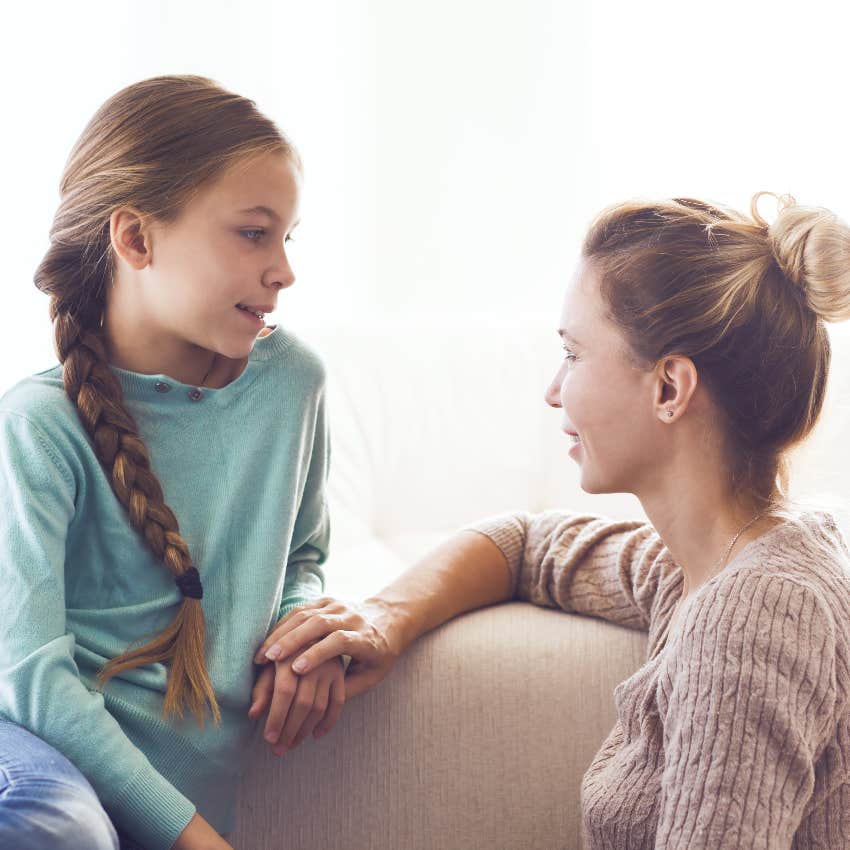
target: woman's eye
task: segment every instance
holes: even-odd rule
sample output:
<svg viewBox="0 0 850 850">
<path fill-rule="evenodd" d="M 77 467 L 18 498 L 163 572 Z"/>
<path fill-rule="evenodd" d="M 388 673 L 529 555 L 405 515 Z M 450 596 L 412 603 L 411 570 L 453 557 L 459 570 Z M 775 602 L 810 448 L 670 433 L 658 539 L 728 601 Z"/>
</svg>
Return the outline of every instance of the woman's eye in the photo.
<svg viewBox="0 0 850 850">
<path fill-rule="evenodd" d="M 260 237 L 254 238 L 248 234 L 260 234 L 260 236 L 266 232 L 262 229 L 248 229 L 241 232 L 251 241 L 258 241 Z"/>
<path fill-rule="evenodd" d="M 574 362 L 577 358 L 568 348 L 564 347 L 563 349 L 565 353 L 563 358 L 570 361 L 570 362 Z"/>
</svg>

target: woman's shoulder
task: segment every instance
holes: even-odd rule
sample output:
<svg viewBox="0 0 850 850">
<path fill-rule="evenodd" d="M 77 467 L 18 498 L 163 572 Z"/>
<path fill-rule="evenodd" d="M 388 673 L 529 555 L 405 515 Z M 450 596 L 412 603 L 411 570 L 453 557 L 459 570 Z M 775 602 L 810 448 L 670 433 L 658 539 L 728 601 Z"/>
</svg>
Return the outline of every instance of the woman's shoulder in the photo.
<svg viewBox="0 0 850 850">
<path fill-rule="evenodd" d="M 749 629 L 757 620 L 760 630 L 774 631 L 769 624 L 778 618 L 784 621 L 790 617 L 795 623 L 805 613 L 810 622 L 816 617 L 829 624 L 836 638 L 846 647 L 850 647 L 850 554 L 845 536 L 836 515 L 830 509 L 811 507 L 799 511 L 746 546 L 735 561 L 695 592 L 687 616 L 689 633 L 701 625 L 708 632 L 725 622 L 730 629 Z"/>
</svg>

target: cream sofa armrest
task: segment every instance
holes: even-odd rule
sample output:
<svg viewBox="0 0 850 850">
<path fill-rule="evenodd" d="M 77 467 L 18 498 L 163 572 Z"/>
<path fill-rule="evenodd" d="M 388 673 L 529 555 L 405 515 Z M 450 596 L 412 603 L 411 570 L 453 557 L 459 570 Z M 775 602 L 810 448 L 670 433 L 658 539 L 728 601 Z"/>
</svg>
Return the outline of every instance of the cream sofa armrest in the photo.
<svg viewBox="0 0 850 850">
<path fill-rule="evenodd" d="M 343 850 L 469 850 L 475 848 L 514 850 L 518 847 L 580 848 L 579 790 L 582 776 L 615 721 L 614 687 L 644 663 L 647 635 L 596 619 L 513 602 L 465 614 L 424 636 L 408 650 L 382 684 L 347 703 L 334 730 L 318 742 L 312 739 L 278 759 L 261 738 L 265 717 L 259 719 L 239 793 L 237 827 L 230 839 L 236 849 Z"/>
</svg>

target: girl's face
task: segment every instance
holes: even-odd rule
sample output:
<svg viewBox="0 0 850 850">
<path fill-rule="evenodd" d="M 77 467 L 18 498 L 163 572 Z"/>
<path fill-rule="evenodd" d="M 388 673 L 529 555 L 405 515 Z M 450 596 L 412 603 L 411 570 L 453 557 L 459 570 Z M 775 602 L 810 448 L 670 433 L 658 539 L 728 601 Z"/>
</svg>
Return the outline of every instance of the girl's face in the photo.
<svg viewBox="0 0 850 850">
<path fill-rule="evenodd" d="M 139 294 L 145 304 L 137 305 L 141 314 L 149 317 L 156 331 L 151 338 L 166 332 L 234 359 L 245 356 L 265 323 L 235 306 L 239 304 L 257 307 L 268 313 L 276 309 L 280 289 L 290 286 L 296 280 L 286 252 L 291 232 L 297 224 L 301 176 L 289 158 L 278 152 L 235 166 L 193 198 L 173 222 L 151 224 L 151 255 Z"/>
<path fill-rule="evenodd" d="M 565 353 L 564 360 L 546 391 L 545 399 L 548 404 L 563 411 L 561 430 L 578 434 L 579 442 L 570 446 L 569 453 L 581 467 L 581 487 L 588 493 L 618 492 L 637 493 L 657 479 L 663 466 L 664 434 L 659 424 L 653 397 L 658 383 L 656 373 L 639 371 L 625 358 L 626 343 L 619 330 L 605 314 L 598 290 L 598 280 L 591 266 L 583 260 L 566 292 L 559 329 Z"/>
</svg>

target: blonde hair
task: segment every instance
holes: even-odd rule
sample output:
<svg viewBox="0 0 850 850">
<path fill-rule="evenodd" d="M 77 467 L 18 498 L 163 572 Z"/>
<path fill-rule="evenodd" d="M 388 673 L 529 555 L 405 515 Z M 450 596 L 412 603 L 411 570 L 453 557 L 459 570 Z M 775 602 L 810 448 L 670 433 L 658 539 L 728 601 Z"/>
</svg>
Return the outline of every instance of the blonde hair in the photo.
<svg viewBox="0 0 850 850">
<path fill-rule="evenodd" d="M 746 499 L 771 514 L 792 520 L 809 503 L 789 497 L 789 452 L 810 434 L 822 410 L 831 356 L 830 342 L 824 323 L 850 319 L 850 227 L 829 210 L 797 205 L 792 196 L 776 196 L 778 213 L 770 224 L 757 211 L 761 191 L 752 197 L 749 217 L 727 207 L 689 198 L 654 201 L 632 200 L 605 208 L 592 222 L 580 252 L 599 273 L 601 296 L 608 316 L 623 333 L 627 356 L 635 367 L 649 371 L 665 356 L 676 354 L 690 357 L 715 404 L 728 457 L 727 473 L 735 499 Z"/>
<path fill-rule="evenodd" d="M 49 313 L 54 325 L 54 344 L 59 362 L 63 364 L 63 382 L 115 494 L 128 513 L 130 524 L 176 579 L 193 568 L 190 553 L 151 466 L 145 443 L 123 400 L 122 386 L 108 363 L 101 319 L 115 268 L 109 228 L 112 211 L 127 204 L 159 222 L 170 223 L 201 188 L 216 180 L 225 170 L 271 152 L 283 153 L 300 169 L 302 164 L 296 150 L 274 123 L 257 111 L 255 102 L 228 91 L 209 78 L 193 75 L 152 77 L 120 90 L 99 107 L 74 145 L 60 181 L 60 203 L 50 230 L 50 246 L 34 275 L 35 287 L 50 296 Z M 152 639 L 108 661 L 97 675 L 99 686 L 126 670 L 162 661 L 169 669 L 162 715 L 164 719 L 189 709 L 203 728 L 207 702 L 217 726 L 221 716 L 207 670 L 205 656 L 205 621 L 200 599 L 184 596 L 170 625 Z"/>
</svg>

